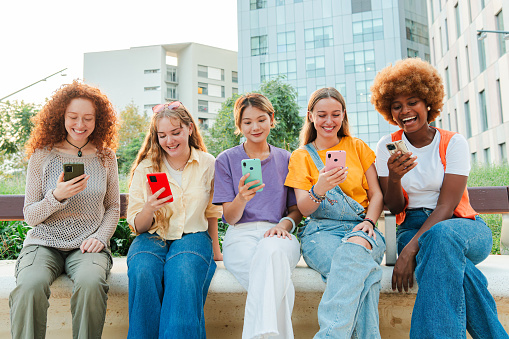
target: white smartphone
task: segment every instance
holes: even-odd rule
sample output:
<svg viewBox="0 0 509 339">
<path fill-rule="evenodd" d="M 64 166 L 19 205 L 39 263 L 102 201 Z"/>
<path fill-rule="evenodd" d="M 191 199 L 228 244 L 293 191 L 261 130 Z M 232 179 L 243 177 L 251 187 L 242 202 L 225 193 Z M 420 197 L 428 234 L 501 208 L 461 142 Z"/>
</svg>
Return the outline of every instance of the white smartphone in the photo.
<svg viewBox="0 0 509 339">
<path fill-rule="evenodd" d="M 401 151 L 402 155 L 408 152 L 409 152 L 403 140 L 400 140 L 386 144 L 386 146 L 390 154 L 391 155 L 395 154 L 397 151 Z"/>
</svg>

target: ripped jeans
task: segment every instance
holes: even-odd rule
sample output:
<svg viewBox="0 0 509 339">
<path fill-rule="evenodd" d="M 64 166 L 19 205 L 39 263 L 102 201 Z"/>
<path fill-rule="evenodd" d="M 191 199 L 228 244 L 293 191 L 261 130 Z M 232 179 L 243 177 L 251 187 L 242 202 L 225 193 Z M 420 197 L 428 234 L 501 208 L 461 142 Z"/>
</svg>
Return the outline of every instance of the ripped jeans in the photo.
<svg viewBox="0 0 509 339">
<path fill-rule="evenodd" d="M 320 207 L 308 218 L 306 228 L 300 233 L 303 256 L 309 266 L 320 273 L 327 284 L 318 309 L 318 317 L 320 329 L 314 338 L 380 338 L 378 306 L 379 296 L 381 286 L 382 272 L 380 265 L 385 251 L 385 240 L 382 234 L 375 228 L 376 240 L 361 231 L 352 232 L 353 228 L 362 221 L 364 216 L 363 212 L 364 208 L 337 188 L 327 192 L 327 199 L 321 202 Z M 372 248 L 368 249 L 361 245 L 346 241 L 353 236 L 359 236 L 367 240 Z"/>
</svg>

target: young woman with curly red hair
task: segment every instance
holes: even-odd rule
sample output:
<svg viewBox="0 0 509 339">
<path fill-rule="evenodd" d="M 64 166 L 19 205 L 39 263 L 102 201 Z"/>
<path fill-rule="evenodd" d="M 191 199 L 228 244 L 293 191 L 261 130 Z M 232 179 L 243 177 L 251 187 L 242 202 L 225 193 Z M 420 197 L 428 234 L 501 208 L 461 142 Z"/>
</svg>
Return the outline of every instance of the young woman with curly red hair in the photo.
<svg viewBox="0 0 509 339">
<path fill-rule="evenodd" d="M 30 158 L 28 166 L 24 208 L 24 219 L 33 228 L 28 232 L 15 268 L 16 288 L 10 293 L 11 329 L 13 338 L 43 338 L 45 334 L 51 283 L 64 271 L 74 283 L 73 293 L 71 299 L 73 338 L 101 338 L 105 318 L 108 287 L 106 279 L 112 264 L 109 242 L 119 220 L 120 204 L 117 163 L 115 153 L 117 130 L 117 117 L 108 98 L 96 88 L 76 81 L 60 88 L 34 118 L 35 127 L 27 144 L 27 152 Z M 64 164 L 83 163 L 85 174 L 64 182 Z"/>
<path fill-rule="evenodd" d="M 373 104 L 389 123 L 399 126 L 400 130 L 382 138 L 377 145 L 376 164 L 385 204 L 397 217 L 397 239 L 399 256 L 393 271 L 392 288 L 401 291 L 412 287 L 414 271 L 419 288 L 412 316 L 410 338 L 464 338 L 466 329 L 473 338 L 509 338 L 498 319 L 495 302 L 487 289 L 487 280 L 475 266 L 487 257 L 492 248 L 492 236 L 490 230 L 469 204 L 466 186 L 470 168 L 468 144 L 463 135 L 430 126 L 431 122 L 439 115 L 443 106 L 444 88 L 441 78 L 436 69 L 426 62 L 419 59 L 405 59 L 385 68 L 377 75 L 371 88 Z M 400 150 L 391 156 L 385 145 L 402 139 L 410 152 L 403 154 Z"/>
</svg>

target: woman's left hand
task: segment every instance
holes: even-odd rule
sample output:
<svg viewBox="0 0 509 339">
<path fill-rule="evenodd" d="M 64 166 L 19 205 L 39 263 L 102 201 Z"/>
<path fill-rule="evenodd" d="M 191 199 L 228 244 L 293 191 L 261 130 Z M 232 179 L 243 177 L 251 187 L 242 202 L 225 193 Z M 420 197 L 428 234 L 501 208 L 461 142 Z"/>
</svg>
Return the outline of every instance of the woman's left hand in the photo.
<svg viewBox="0 0 509 339">
<path fill-rule="evenodd" d="M 373 225 L 369 222 L 367 221 L 363 221 L 354 227 L 352 231 L 362 231 L 368 234 L 368 236 L 373 237 L 374 240 L 376 240 L 376 234 L 374 231 Z"/>
<path fill-rule="evenodd" d="M 223 261 L 223 254 L 221 252 L 215 253 L 214 251 L 214 261 Z"/>
<path fill-rule="evenodd" d="M 94 238 L 90 238 L 83 241 L 80 247 L 82 253 L 88 252 L 89 253 L 97 253 L 103 250 L 105 246 L 104 245 L 103 243 L 98 240 Z"/>
<path fill-rule="evenodd" d="M 275 235 L 277 235 L 278 238 L 283 237 L 283 239 L 287 237 L 290 239 L 291 239 L 291 234 L 282 226 L 279 225 L 279 224 L 266 231 L 266 232 L 264 235 L 265 239 L 267 237 L 271 237 Z"/>
</svg>

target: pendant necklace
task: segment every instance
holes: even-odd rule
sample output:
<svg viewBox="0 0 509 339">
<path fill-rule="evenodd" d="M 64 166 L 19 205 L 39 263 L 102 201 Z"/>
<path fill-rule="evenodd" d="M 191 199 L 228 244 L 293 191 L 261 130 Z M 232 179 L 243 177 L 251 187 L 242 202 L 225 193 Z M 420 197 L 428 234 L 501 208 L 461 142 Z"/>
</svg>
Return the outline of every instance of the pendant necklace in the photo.
<svg viewBox="0 0 509 339">
<path fill-rule="evenodd" d="M 78 149 L 78 157 L 82 157 L 82 153 L 81 149 L 85 147 L 89 142 L 89 140 L 81 147 L 76 146 L 70 142 L 69 142 L 67 138 L 65 140 L 72 146 Z"/>
</svg>

